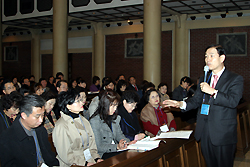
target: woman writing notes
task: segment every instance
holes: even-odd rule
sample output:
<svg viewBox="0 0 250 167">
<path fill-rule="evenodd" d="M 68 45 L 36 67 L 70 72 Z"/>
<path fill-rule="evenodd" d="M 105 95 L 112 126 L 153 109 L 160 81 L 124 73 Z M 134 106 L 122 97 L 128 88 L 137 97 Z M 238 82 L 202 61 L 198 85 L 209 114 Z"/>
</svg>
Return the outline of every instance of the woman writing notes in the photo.
<svg viewBox="0 0 250 167">
<path fill-rule="evenodd" d="M 120 123 L 120 116 L 117 116 L 117 107 L 119 103 L 119 96 L 115 91 L 108 89 L 106 89 L 100 98 L 99 104 L 97 109 L 95 113 L 91 116 L 90 121 L 95 137 L 98 150 L 98 152 L 103 159 L 106 159 L 113 156 L 117 155 L 119 152 L 116 151 L 126 149 L 128 144 L 131 144 L 136 142 L 134 141 L 130 142 L 130 140 L 124 136 L 124 135 L 121 130 L 119 123 Z"/>
</svg>

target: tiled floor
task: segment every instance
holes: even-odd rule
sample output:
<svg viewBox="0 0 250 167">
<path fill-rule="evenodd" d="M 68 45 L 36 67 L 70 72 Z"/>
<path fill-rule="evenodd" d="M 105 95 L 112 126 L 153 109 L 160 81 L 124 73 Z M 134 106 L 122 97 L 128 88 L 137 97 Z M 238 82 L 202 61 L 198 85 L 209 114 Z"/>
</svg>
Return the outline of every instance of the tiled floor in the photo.
<svg viewBox="0 0 250 167">
<path fill-rule="evenodd" d="M 250 151 L 248 151 L 245 156 L 245 158 L 240 158 L 236 157 L 234 163 L 234 167 L 250 167 Z"/>
</svg>

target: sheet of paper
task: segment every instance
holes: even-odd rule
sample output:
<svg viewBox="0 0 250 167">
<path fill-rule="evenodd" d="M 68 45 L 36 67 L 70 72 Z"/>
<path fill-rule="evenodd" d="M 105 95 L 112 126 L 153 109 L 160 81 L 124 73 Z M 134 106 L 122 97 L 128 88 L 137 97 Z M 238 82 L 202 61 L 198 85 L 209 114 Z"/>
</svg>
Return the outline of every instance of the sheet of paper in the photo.
<svg viewBox="0 0 250 167">
<path fill-rule="evenodd" d="M 164 132 L 168 132 L 169 130 L 168 126 L 166 125 L 164 125 L 160 127 L 161 131 Z"/>
<path fill-rule="evenodd" d="M 128 146 L 127 148 L 130 149 L 143 150 L 147 151 L 145 150 L 151 150 L 158 147 L 159 145 L 160 140 L 155 140 L 157 141 L 138 141 L 134 144 Z"/>
<path fill-rule="evenodd" d="M 193 131 L 191 130 L 183 130 L 179 131 L 175 131 L 169 132 L 163 133 L 165 132 L 161 133 L 158 137 L 157 135 L 157 138 L 176 138 L 189 139 L 190 136 Z"/>
</svg>

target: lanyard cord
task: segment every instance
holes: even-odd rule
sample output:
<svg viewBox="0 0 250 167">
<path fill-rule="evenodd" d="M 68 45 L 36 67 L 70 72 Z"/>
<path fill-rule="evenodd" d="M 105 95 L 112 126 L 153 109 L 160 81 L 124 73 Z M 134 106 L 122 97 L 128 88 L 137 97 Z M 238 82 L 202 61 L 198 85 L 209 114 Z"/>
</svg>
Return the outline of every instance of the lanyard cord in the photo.
<svg viewBox="0 0 250 167">
<path fill-rule="evenodd" d="M 0 113 L 5 123 L 7 128 L 9 127 L 9 124 L 6 116 L 5 113 L 3 117 L 3 115 L 0 111 Z"/>
<path fill-rule="evenodd" d="M 123 120 L 125 123 L 126 124 L 130 127 L 135 131 L 136 131 L 135 128 L 134 128 L 129 124 L 126 122 L 124 118 L 123 119 Z"/>
<path fill-rule="evenodd" d="M 80 116 L 79 114 L 79 116 L 80 120 L 86 132 L 87 138 L 87 147 L 89 147 L 89 137 L 87 131 L 83 122 Z M 84 141 L 82 137 L 82 135 L 77 127 L 75 126 L 81 138 L 83 147 L 84 149 Z M 72 119 L 74 123 L 75 123 L 75 122 L 72 116 L 70 116 Z"/>
</svg>

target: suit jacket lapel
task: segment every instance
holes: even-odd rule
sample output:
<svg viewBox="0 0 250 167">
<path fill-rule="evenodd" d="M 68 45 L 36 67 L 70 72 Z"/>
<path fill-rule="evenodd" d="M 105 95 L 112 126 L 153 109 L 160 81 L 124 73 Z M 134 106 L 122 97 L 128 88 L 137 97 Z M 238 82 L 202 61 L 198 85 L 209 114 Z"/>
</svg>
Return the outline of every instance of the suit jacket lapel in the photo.
<svg viewBox="0 0 250 167">
<path fill-rule="evenodd" d="M 222 87 L 227 80 L 226 79 L 228 74 L 228 70 L 227 72 L 226 68 L 220 77 L 215 87 L 216 91 L 217 90 Z"/>
</svg>

